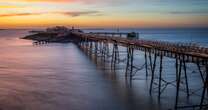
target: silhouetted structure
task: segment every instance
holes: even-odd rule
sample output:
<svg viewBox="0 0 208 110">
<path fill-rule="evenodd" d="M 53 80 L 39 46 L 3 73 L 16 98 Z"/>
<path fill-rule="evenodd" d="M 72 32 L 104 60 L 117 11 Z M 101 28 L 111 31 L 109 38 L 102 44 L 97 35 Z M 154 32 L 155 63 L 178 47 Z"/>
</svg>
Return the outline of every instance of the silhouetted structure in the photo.
<svg viewBox="0 0 208 110">
<path fill-rule="evenodd" d="M 197 108 L 201 109 L 205 108 L 206 104 L 204 103 L 207 98 L 206 94 L 208 91 L 208 48 L 202 47 L 197 46 L 192 44 L 174 43 L 167 42 L 161 41 L 156 41 L 137 39 L 130 39 L 119 37 L 114 35 L 118 35 L 122 36 L 122 34 L 129 34 L 127 33 L 91 33 L 85 34 L 87 33 L 72 32 L 72 36 L 77 39 L 77 43 L 81 49 L 83 49 L 89 56 L 93 55 L 96 57 L 101 56 L 103 62 L 110 58 L 111 60 L 111 67 L 114 68 L 116 67 L 114 66 L 120 62 L 119 54 L 119 50 L 118 46 L 127 47 L 127 55 L 126 66 L 125 77 L 131 80 L 139 69 L 134 66 L 134 56 L 135 50 L 142 50 L 145 54 L 144 58 L 145 62 L 144 66 L 146 70 L 146 76 L 148 76 L 148 65 L 150 68 L 150 73 L 151 79 L 149 92 L 152 93 L 156 85 L 158 89 L 158 98 L 160 99 L 161 95 L 166 87 L 168 85 L 172 85 L 176 86 L 175 109 L 182 108 L 194 108 L 199 107 Z M 195 105 L 181 106 L 178 105 L 179 102 L 180 92 L 186 92 L 188 98 L 195 92 L 190 92 L 189 84 L 187 76 L 187 63 L 192 63 L 197 65 L 201 78 L 203 82 L 202 94 L 200 95 L 201 99 L 199 103 Z M 175 59 L 175 71 L 176 69 L 175 77 L 175 81 L 169 82 L 166 81 L 163 76 L 163 61 L 164 57 L 167 57 Z M 159 73 L 158 81 L 156 77 L 155 78 L 157 65 L 156 61 L 159 60 Z M 186 90 L 181 89 L 181 85 L 185 84 Z M 108 45 L 112 45 L 112 50 L 111 52 Z M 181 82 L 185 79 L 185 83 Z M 166 83 L 163 86 L 162 83 Z M 181 75 L 184 74 L 184 77 Z"/>
</svg>

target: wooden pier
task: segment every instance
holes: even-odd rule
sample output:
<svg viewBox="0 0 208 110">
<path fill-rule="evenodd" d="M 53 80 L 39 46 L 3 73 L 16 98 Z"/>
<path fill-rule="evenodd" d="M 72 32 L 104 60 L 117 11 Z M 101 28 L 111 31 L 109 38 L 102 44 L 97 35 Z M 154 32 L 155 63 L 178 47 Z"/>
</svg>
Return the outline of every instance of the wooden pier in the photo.
<svg viewBox="0 0 208 110">
<path fill-rule="evenodd" d="M 105 62 L 105 59 L 110 59 L 111 67 L 115 69 L 115 65 L 119 63 L 119 50 L 118 46 L 126 47 L 127 53 L 125 64 L 126 63 L 125 73 L 125 77 L 131 80 L 134 76 L 134 68 L 135 70 L 134 61 L 134 56 L 135 50 L 139 50 L 145 53 L 144 57 L 145 61 L 144 67 L 146 71 L 146 76 L 151 78 L 149 92 L 151 96 L 154 87 L 158 87 L 158 98 L 159 100 L 163 92 L 167 85 L 174 85 L 176 89 L 175 105 L 174 109 L 187 108 L 192 108 L 205 109 L 207 104 L 208 103 L 204 103 L 208 100 L 207 92 L 208 94 L 208 48 L 186 43 L 174 43 L 162 41 L 155 41 L 139 39 L 131 39 L 119 37 L 123 35 L 127 35 L 127 33 L 88 33 L 72 32 L 72 34 L 76 40 L 76 42 L 80 48 L 82 48 L 86 53 L 90 55 L 94 54 L 95 57 L 102 56 L 103 62 Z M 187 73 L 187 66 L 186 68 L 187 63 L 191 63 L 195 64 L 198 68 L 199 73 L 201 77 L 202 82 L 202 88 L 200 96 L 201 100 L 197 104 L 193 105 L 189 105 L 179 106 L 179 99 L 181 91 L 186 93 L 187 97 L 191 97 L 191 94 L 189 86 L 189 82 L 187 76 L 190 73 Z M 163 77 L 163 61 L 164 57 L 175 59 L 175 71 L 176 69 L 175 77 L 175 81 L 171 82 L 167 82 Z M 158 65 L 157 60 L 159 60 L 159 76 L 157 80 L 155 76 L 156 72 L 156 65 Z M 185 85 L 185 90 L 181 90 L 181 85 Z M 109 47 L 110 43 L 112 46 L 112 51 L 109 51 Z M 166 83 L 165 87 L 162 86 L 162 83 Z M 185 83 L 182 83 L 182 80 L 185 80 Z M 150 72 L 148 68 L 148 67 L 150 67 Z M 182 77 L 182 73 L 184 76 L 186 77 Z M 154 83 L 157 81 L 157 84 Z"/>
</svg>

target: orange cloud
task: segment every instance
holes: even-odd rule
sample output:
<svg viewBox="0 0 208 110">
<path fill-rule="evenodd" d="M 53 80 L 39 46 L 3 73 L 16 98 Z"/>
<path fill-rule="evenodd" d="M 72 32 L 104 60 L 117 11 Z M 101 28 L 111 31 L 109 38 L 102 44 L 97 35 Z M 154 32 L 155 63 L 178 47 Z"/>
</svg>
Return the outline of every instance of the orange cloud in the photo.
<svg viewBox="0 0 208 110">
<path fill-rule="evenodd" d="M 113 3 L 111 4 L 119 3 L 123 3 L 124 1 L 128 1 L 126 0 L 103 0 L 105 1 L 99 0 L 7 0 L 11 2 L 13 1 L 22 2 L 40 2 L 55 3 L 64 3 L 69 2 L 70 3 L 75 2 L 88 3 L 88 4 L 91 3 L 111 3 L 109 4 Z"/>
<path fill-rule="evenodd" d="M 72 2 L 77 0 L 16 0 L 14 1 L 25 2 Z"/>
<path fill-rule="evenodd" d="M 9 9 L 14 8 L 24 8 L 21 6 L 13 6 L 11 5 L 12 6 L 8 5 L 1 6 L 0 4 L 0 9 L 4 9 L 9 8 Z"/>
<path fill-rule="evenodd" d="M 92 4 L 108 4 L 112 5 L 119 4 L 124 4 L 130 2 L 127 0 L 7 0 L 7 2 L 18 2 L 33 3 L 77 3 Z"/>
<path fill-rule="evenodd" d="M 67 16 L 76 17 L 80 16 L 89 15 L 99 16 L 101 13 L 98 11 L 70 11 L 66 12 L 50 12 L 36 13 L 18 13 L 4 14 L 0 14 L 0 17 L 7 17 L 22 16 L 29 16 L 34 15 L 49 14 L 59 14 Z"/>
</svg>

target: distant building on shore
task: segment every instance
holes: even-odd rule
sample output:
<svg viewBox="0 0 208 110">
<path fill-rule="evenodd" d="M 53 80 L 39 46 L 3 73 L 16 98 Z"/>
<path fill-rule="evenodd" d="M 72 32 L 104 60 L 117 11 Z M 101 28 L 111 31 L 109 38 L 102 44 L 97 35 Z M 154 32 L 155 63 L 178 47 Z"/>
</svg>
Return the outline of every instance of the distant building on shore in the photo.
<svg viewBox="0 0 208 110">
<path fill-rule="evenodd" d="M 57 27 L 48 28 L 47 27 L 46 32 L 53 33 L 65 33 L 69 31 L 70 30 L 66 27 L 62 26 L 55 26 Z"/>
<path fill-rule="evenodd" d="M 58 34 L 62 33 L 73 32 L 71 31 L 76 32 L 83 32 L 83 31 L 79 29 L 75 29 L 73 26 L 72 29 L 68 29 L 67 27 L 63 26 L 55 26 L 57 27 L 48 28 L 47 27 L 46 32 L 53 33 L 60 33 Z"/>
</svg>

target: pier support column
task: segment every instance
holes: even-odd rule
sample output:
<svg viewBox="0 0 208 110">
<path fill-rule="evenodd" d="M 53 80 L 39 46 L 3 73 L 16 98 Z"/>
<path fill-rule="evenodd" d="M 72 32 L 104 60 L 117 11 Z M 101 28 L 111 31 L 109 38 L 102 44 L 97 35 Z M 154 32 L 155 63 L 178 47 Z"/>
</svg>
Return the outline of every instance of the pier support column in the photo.
<svg viewBox="0 0 208 110">
<path fill-rule="evenodd" d="M 133 71 L 134 61 L 133 63 L 134 59 L 134 48 L 132 46 L 128 46 L 127 49 L 127 61 L 125 75 L 126 79 L 129 75 L 130 79 L 131 81 L 133 77 Z"/>
<path fill-rule="evenodd" d="M 189 87 L 188 83 L 187 70 L 185 59 L 185 56 L 183 54 L 183 66 L 185 78 L 186 88 L 187 97 L 189 97 Z"/>
<path fill-rule="evenodd" d="M 206 72 L 206 76 L 205 80 L 203 84 L 204 84 L 203 87 L 203 89 L 201 99 L 200 106 L 200 110 L 203 109 L 204 101 L 205 96 L 207 88 L 208 88 L 208 65 L 206 61 L 206 68 L 205 66 Z"/>
<path fill-rule="evenodd" d="M 90 47 L 88 48 L 90 48 L 89 52 L 90 58 L 92 57 L 93 49 L 93 44 L 91 40 L 90 42 Z"/>
<path fill-rule="evenodd" d="M 96 40 L 94 46 L 95 44 L 95 52 L 93 53 L 95 53 L 94 57 L 96 61 L 96 65 L 97 64 L 97 60 L 98 48 L 98 42 Z"/>
<path fill-rule="evenodd" d="M 119 63 L 118 59 L 119 61 L 119 52 L 117 43 L 114 43 L 113 45 L 113 49 L 111 61 L 111 68 L 115 69 L 116 62 L 117 63 Z"/>
<path fill-rule="evenodd" d="M 160 63 L 159 76 L 159 83 L 158 87 L 159 85 L 158 90 L 158 97 L 160 100 L 161 92 L 161 85 L 162 77 L 163 63 L 163 53 L 161 51 L 160 58 Z"/>
<path fill-rule="evenodd" d="M 178 68 L 178 61 L 175 63 L 177 63 L 176 66 L 177 64 L 176 68 L 177 66 L 176 70 L 177 68 L 176 72 L 178 72 L 176 74 L 178 75 L 176 81 L 176 95 L 175 104 L 175 108 L 176 110 L 178 106 L 179 94 L 180 87 L 181 79 L 181 72 L 182 66 L 182 62 L 180 59 L 179 64 L 179 71 Z M 178 59 L 177 58 L 177 60 L 178 60 Z"/>
<path fill-rule="evenodd" d="M 150 52 L 149 50 L 149 58 L 151 70 L 151 79 L 150 86 L 150 90 L 149 91 L 151 96 L 154 80 L 155 76 L 155 74 L 156 62 L 157 58 L 157 54 L 155 52 L 154 54 L 154 62 L 152 62 L 151 50 Z"/>
<path fill-rule="evenodd" d="M 133 60 L 134 62 L 134 48 L 129 49 L 131 50 L 131 54 L 130 59 L 131 63 L 129 64 L 131 64 L 130 69 L 130 78 L 131 80 L 133 76 L 132 72 L 133 74 L 133 68 L 134 64 Z"/>
<path fill-rule="evenodd" d="M 128 75 L 128 69 L 129 65 L 130 53 L 130 49 L 131 48 L 127 47 L 127 61 L 126 66 L 125 77 L 129 76 Z"/>
<path fill-rule="evenodd" d="M 108 42 L 106 41 L 104 41 L 103 46 L 103 61 L 106 62 L 106 58 L 108 58 L 109 54 L 109 49 Z"/>
<path fill-rule="evenodd" d="M 147 49 L 145 47 L 145 67 L 146 73 L 146 77 L 148 77 L 148 67 L 147 54 Z"/>
</svg>

